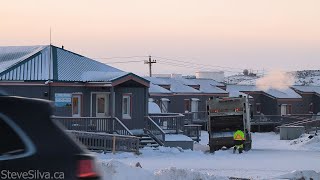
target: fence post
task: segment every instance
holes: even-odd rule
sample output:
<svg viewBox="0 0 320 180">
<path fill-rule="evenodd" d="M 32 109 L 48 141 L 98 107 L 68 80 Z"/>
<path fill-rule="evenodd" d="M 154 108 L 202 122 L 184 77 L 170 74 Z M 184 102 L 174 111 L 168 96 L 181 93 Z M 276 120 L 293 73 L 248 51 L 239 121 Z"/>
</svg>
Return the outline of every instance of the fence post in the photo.
<svg viewBox="0 0 320 180">
<path fill-rule="evenodd" d="M 258 130 L 259 133 L 261 130 L 261 126 L 260 128 L 261 124 L 261 114 L 259 117 Z"/>
<path fill-rule="evenodd" d="M 177 119 L 179 118 L 174 118 L 176 126 L 176 134 L 178 134 L 178 130 L 179 128 L 178 125 L 179 127 L 178 120 Z"/>
<path fill-rule="evenodd" d="M 139 154 L 139 144 L 140 146 L 139 142 L 140 143 L 139 139 L 135 139 L 136 145 L 136 153 Z"/>
<path fill-rule="evenodd" d="M 200 126 L 195 127 L 197 128 L 197 142 L 201 141 L 199 140 L 200 134 Z"/>
<path fill-rule="evenodd" d="M 112 118 L 112 135 L 115 131 L 115 118 Z"/>
<path fill-rule="evenodd" d="M 113 142 L 112 153 L 115 154 L 116 150 L 116 138 L 117 137 L 113 136 Z"/>
</svg>

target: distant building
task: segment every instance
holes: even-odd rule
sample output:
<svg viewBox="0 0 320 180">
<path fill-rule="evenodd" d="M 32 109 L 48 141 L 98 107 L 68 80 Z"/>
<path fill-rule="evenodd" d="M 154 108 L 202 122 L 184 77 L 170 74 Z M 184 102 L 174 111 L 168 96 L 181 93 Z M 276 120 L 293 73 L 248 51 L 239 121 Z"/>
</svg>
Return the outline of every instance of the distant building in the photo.
<svg viewBox="0 0 320 180">
<path fill-rule="evenodd" d="M 214 80 L 218 82 L 224 82 L 225 76 L 223 71 L 198 71 L 200 72 L 196 72 L 196 78 L 199 79 L 210 79 Z"/>
<path fill-rule="evenodd" d="M 187 79 L 180 77 L 144 77 L 151 82 L 149 91 L 150 97 L 160 106 L 162 113 L 176 113 L 201 112 L 205 113 L 206 109 L 206 100 L 211 97 L 216 96 L 223 97 L 227 97 L 229 93 L 224 90 L 224 84 L 219 83 L 211 79 Z"/>
<path fill-rule="evenodd" d="M 309 113 L 316 114 L 320 112 L 320 86 L 293 86 L 292 89 L 293 89 L 299 94 L 302 96 L 303 100 L 302 108 L 304 108 L 304 112 Z"/>
<path fill-rule="evenodd" d="M 230 94 L 232 96 L 244 95 L 245 94 L 250 95 L 250 99 L 252 97 L 251 103 L 252 111 L 254 115 L 276 115 L 299 114 L 305 114 L 306 112 L 303 106 L 303 99 L 301 95 L 300 95 L 290 88 L 288 88 L 281 90 L 276 89 L 262 90 L 258 89 L 255 85 L 227 85 L 227 90 Z"/>
</svg>

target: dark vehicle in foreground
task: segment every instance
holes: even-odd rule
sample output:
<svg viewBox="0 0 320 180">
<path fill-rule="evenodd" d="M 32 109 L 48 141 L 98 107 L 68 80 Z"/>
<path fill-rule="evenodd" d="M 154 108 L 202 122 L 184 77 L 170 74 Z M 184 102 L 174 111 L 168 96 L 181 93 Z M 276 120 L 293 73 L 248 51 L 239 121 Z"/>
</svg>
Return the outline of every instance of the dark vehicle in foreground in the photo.
<svg viewBox="0 0 320 180">
<path fill-rule="evenodd" d="M 95 158 L 81 145 L 77 143 L 74 139 L 64 132 L 60 125 L 53 122 L 51 118 L 53 109 L 50 102 L 43 100 L 8 96 L 0 95 L 0 179 L 65 179 L 69 180 L 78 179 L 100 179 L 100 175 L 97 169 Z"/>
<path fill-rule="evenodd" d="M 235 142 L 233 138 L 234 133 L 238 130 L 243 131 L 245 136 L 244 149 L 246 151 L 250 150 L 252 142 L 251 138 L 250 123 L 250 106 L 247 97 L 239 97 L 214 98 L 210 98 L 207 102 L 208 122 L 209 144 L 211 153 L 224 147 L 229 148 L 234 146 Z"/>
</svg>

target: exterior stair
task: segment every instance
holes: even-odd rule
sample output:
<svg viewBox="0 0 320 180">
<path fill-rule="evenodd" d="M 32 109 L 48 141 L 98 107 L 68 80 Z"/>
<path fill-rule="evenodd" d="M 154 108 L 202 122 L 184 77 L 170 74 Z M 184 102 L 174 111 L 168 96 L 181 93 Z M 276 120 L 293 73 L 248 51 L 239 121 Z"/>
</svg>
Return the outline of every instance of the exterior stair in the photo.
<svg viewBox="0 0 320 180">
<path fill-rule="evenodd" d="M 140 148 L 147 147 L 151 147 L 155 148 L 159 147 L 159 144 L 153 139 L 149 136 L 145 134 L 139 136 L 140 142 Z"/>
</svg>

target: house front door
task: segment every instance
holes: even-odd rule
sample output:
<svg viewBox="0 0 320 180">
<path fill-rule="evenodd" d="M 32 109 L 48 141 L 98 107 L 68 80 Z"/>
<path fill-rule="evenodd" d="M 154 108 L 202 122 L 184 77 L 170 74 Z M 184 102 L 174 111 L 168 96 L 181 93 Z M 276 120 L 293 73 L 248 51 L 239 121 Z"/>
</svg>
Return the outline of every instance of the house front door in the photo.
<svg viewBox="0 0 320 180">
<path fill-rule="evenodd" d="M 193 119 L 198 119 L 198 109 L 199 105 L 198 101 L 200 100 L 197 99 L 192 99 L 191 104 L 191 112 L 193 112 Z"/>
<path fill-rule="evenodd" d="M 72 95 L 72 116 L 75 117 L 80 117 L 81 115 L 81 95 Z"/>
<path fill-rule="evenodd" d="M 109 116 L 108 105 L 109 101 L 108 100 L 108 95 L 106 94 L 97 94 L 96 97 L 96 117 L 107 117 Z"/>
<path fill-rule="evenodd" d="M 281 107 L 281 116 L 288 114 L 287 113 L 287 105 L 286 104 L 282 104 Z"/>
</svg>

